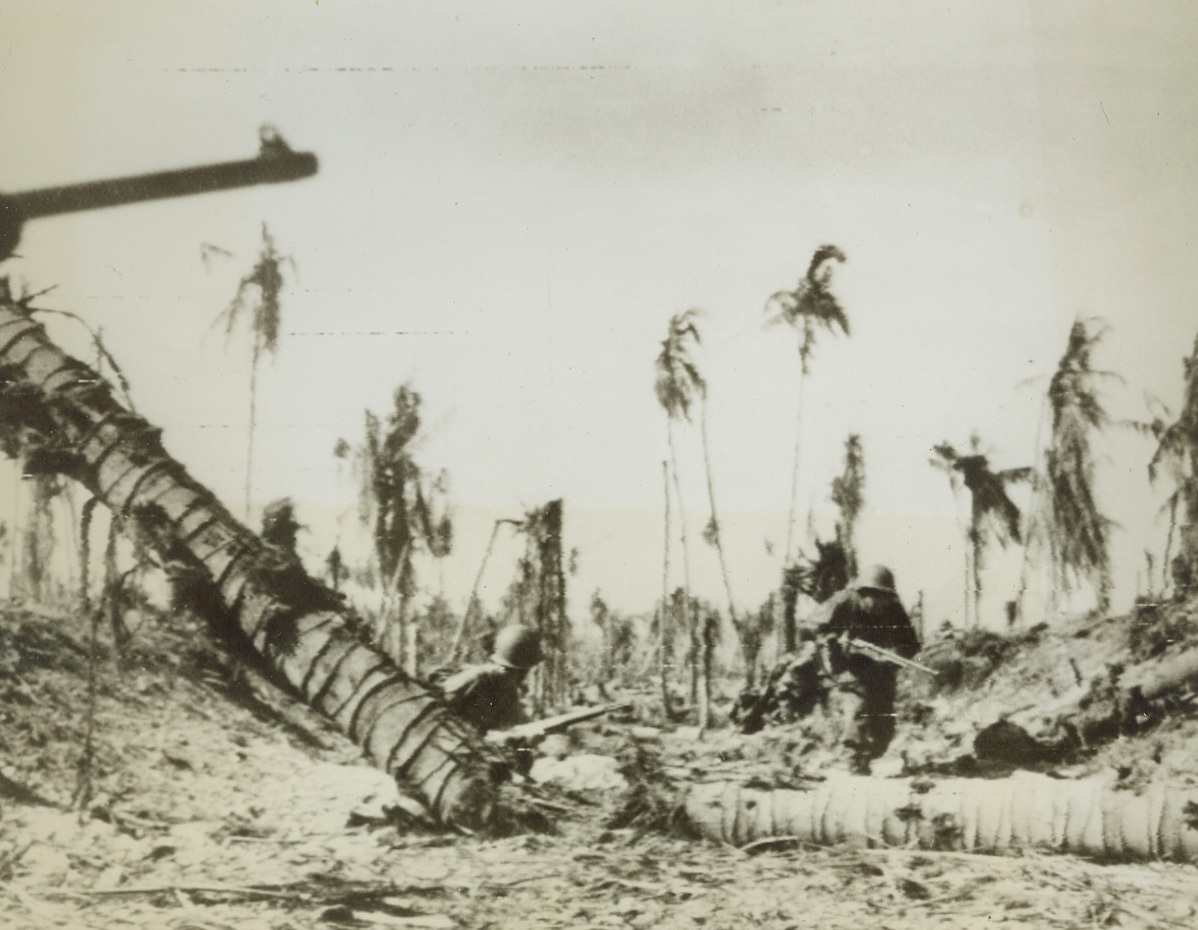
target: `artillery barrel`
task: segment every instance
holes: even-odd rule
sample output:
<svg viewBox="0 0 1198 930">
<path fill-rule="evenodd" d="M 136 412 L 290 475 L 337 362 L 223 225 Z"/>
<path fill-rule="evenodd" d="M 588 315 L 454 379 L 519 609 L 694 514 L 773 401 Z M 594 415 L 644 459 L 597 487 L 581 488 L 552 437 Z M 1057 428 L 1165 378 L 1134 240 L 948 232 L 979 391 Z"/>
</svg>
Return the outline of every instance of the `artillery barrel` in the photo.
<svg viewBox="0 0 1198 930">
<path fill-rule="evenodd" d="M 266 152 L 256 158 L 26 191 L 3 196 L 4 206 L 23 220 L 68 213 L 92 210 L 145 201 L 178 197 L 267 183 L 278 183 L 296 180 L 314 175 L 317 170 L 317 157 L 311 153 L 286 151 Z"/>
</svg>

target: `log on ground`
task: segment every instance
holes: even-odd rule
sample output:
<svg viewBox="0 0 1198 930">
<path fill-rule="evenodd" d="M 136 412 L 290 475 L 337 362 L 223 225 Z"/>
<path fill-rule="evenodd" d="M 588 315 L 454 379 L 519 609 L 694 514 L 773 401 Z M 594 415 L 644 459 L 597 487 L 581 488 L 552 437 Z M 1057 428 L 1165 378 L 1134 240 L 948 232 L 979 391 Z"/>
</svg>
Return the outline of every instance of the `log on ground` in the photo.
<svg viewBox="0 0 1198 930">
<path fill-rule="evenodd" d="M 1107 779 L 1062 780 L 1023 771 L 1005 779 L 884 779 L 846 775 L 832 777 L 809 790 L 755 790 L 731 783 L 702 784 L 688 790 L 683 804 L 686 824 L 701 837 L 741 847 L 767 838 L 787 838 L 801 844 L 915 848 L 995 854 L 1014 853 L 1027 849 L 1071 853 L 1100 859 L 1198 861 L 1198 788 L 1152 785 L 1141 793 L 1118 789 Z"/>
</svg>

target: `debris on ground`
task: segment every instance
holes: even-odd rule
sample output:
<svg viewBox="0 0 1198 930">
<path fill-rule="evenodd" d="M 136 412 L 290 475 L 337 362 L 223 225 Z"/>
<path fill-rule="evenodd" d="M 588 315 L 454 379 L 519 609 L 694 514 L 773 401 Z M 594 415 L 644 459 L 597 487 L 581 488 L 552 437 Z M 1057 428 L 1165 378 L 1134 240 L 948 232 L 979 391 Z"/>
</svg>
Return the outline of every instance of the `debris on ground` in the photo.
<svg viewBox="0 0 1198 930">
<path fill-rule="evenodd" d="M 1191 927 L 1198 916 L 1198 872 L 1175 863 L 1105 865 L 1068 855 L 986 858 L 951 850 L 816 849 L 782 837 L 740 849 L 680 836 L 679 804 L 685 785 L 732 780 L 745 791 L 811 790 L 835 775 L 836 754 L 800 727 L 772 727 L 751 736 L 716 728 L 697 741 L 670 727 L 600 719 L 553 743 L 542 759 L 610 758 L 628 787 L 575 791 L 546 784 L 528 792 L 531 805 L 553 819 L 554 832 L 493 837 L 448 833 L 425 822 L 388 780 L 364 763 L 357 749 L 307 710 L 254 684 L 255 701 L 232 684 L 236 671 L 196 623 L 183 616 L 145 621 L 123 653 L 101 640 L 93 654 L 85 626 L 74 619 L 11 610 L 0 615 L 0 920 L 12 930 L 89 927 L 315 930 L 332 926 L 480 927 L 484 926 L 783 928 L 815 922 L 830 930 L 876 923 L 896 930 L 995 926 Z M 1009 657 L 979 688 L 936 693 L 907 688 L 892 760 L 916 762 L 920 739 L 932 758 L 969 754 L 974 736 L 998 707 L 1069 687 L 1058 673 L 1063 653 L 1071 654 L 1090 679 L 1106 667 L 1109 625 L 1091 637 L 1042 633 L 1043 645 Z M 1063 775 L 1078 777 L 1103 771 L 1131 790 L 1167 775 L 1198 783 L 1198 719 L 1172 715 L 1141 735 L 1117 740 Z M 94 662 L 96 699 L 90 761 L 87 765 L 88 671 Z M 612 762 L 573 763 L 581 774 L 607 779 Z M 90 799 L 82 804 L 84 774 L 90 779 Z"/>
</svg>

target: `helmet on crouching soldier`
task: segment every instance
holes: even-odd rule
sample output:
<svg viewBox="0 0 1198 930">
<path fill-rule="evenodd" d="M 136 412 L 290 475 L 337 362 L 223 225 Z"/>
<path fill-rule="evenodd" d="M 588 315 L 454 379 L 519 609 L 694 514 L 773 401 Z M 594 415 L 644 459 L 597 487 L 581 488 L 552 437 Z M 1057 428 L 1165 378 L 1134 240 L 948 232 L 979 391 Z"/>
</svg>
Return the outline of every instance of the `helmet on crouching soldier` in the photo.
<svg viewBox="0 0 1198 930">
<path fill-rule="evenodd" d="M 492 661 L 507 668 L 518 670 L 528 670 L 538 664 L 543 658 L 540 634 L 536 630 L 517 624 L 502 628 L 496 635 L 492 657 Z"/>
<path fill-rule="evenodd" d="M 869 591 L 896 594 L 894 574 L 886 565 L 875 564 L 863 571 L 852 584 L 852 588 L 859 591 Z"/>
</svg>

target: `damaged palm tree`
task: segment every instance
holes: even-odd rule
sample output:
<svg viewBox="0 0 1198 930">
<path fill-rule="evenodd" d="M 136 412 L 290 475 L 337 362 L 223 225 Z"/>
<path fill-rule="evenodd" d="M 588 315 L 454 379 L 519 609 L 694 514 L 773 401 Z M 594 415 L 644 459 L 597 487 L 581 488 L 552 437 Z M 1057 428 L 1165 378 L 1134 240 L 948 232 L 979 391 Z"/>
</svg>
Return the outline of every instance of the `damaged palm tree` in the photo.
<svg viewBox="0 0 1198 930">
<path fill-rule="evenodd" d="M 1022 467 L 995 472 L 990 469 L 988 457 L 980 452 L 981 441 L 975 433 L 970 439 L 970 455 L 961 455 L 949 442 L 943 442 L 932 448 L 936 456 L 929 463 L 947 473 L 955 493 L 957 486 L 957 473 L 970 494 L 971 506 L 967 535 L 968 539 L 966 617 L 972 605 L 972 626 L 980 625 L 980 607 L 982 592 L 981 570 L 987 542 L 992 535 L 1004 547 L 1010 539 L 1022 543 L 1020 511 L 1007 494 L 1007 485 L 1013 482 L 1030 480 L 1032 473 L 1031 467 Z"/>
<path fill-rule="evenodd" d="M 295 558 L 261 540 L 237 522 L 216 498 L 163 450 L 159 430 L 121 405 L 97 373 L 58 349 L 24 307 L 0 300 L 0 415 L 6 448 L 19 448 L 30 471 L 63 474 L 82 484 L 153 548 L 168 573 L 196 580 L 281 680 L 312 707 L 336 722 L 377 765 L 425 803 L 441 821 L 468 827 L 488 827 L 506 810 L 498 800 L 503 767 L 470 726 L 449 713 L 423 686 L 410 679 L 382 654 L 362 644 L 355 632 L 353 618 L 340 599 L 306 575 Z"/>
<path fill-rule="evenodd" d="M 998 854 L 1033 848 L 1113 859 L 1164 859 L 1198 862 L 1198 788 L 1155 785 L 1140 793 L 1117 789 L 1104 778 L 1070 780 L 1029 773 L 1018 773 L 1006 779 L 884 779 L 844 775 L 829 778 L 809 790 L 757 790 L 730 783 L 700 784 L 689 791 L 684 800 L 685 823 L 702 837 L 739 847 L 777 839 L 799 844 L 933 849 Z"/>
<path fill-rule="evenodd" d="M 566 591 L 562 552 L 562 502 L 559 498 L 527 513 L 519 528 L 526 541 L 526 551 L 519 564 L 519 574 L 509 593 L 509 607 L 516 612 L 519 622 L 540 632 L 544 655 L 535 673 L 535 702 L 538 711 L 566 704 L 569 681 L 566 649 L 570 630 L 566 610 Z"/>
<path fill-rule="evenodd" d="M 823 244 L 813 254 L 806 272 L 793 289 L 775 292 L 766 303 L 767 325 L 788 325 L 798 334 L 798 352 L 800 360 L 800 376 L 795 425 L 796 430 L 786 545 L 784 564 L 790 564 L 796 519 L 803 417 L 804 386 L 810 370 L 810 363 L 819 330 L 831 332 L 837 327 L 847 336 L 851 330 L 847 315 L 830 288 L 834 262 L 845 263 L 845 253 L 835 245 Z M 788 634 L 786 641 L 791 644 L 793 638 Z"/>
<path fill-rule="evenodd" d="M 290 264 L 294 273 L 294 258 L 279 253 L 267 226 L 264 222 L 261 228 L 262 247 L 250 272 L 241 278 L 233 298 L 215 322 L 223 324 L 228 338 L 243 317 L 247 318 L 251 345 L 248 426 L 245 483 L 245 517 L 249 518 L 252 502 L 254 447 L 257 424 L 258 378 L 260 364 L 264 357 L 274 358 L 277 354 L 281 324 L 281 294 L 284 284 L 282 269 L 284 264 Z"/>
<path fill-rule="evenodd" d="M 445 501 L 448 476 L 442 471 L 430 477 L 416 460 L 413 451 L 421 436 L 421 395 L 408 384 L 402 384 L 393 394 L 391 411 L 383 418 L 367 410 L 363 441 L 355 449 L 342 439 L 334 453 L 341 457 L 352 454 L 359 481 L 359 518 L 364 525 L 370 524 L 382 596 L 373 641 L 411 675 L 416 675 L 417 639 L 415 625 L 410 622 L 410 602 L 416 590 L 415 556 L 422 552 L 439 559 L 450 554 L 453 539 L 452 524 Z"/>
<path fill-rule="evenodd" d="M 716 503 L 708 422 L 708 385 L 692 354 L 692 349 L 701 345 L 701 334 L 697 324 L 702 311 L 692 308 L 671 318 L 667 338 L 657 359 L 655 388 L 659 402 L 667 414 L 674 482 L 679 506 L 685 573 L 684 577 L 686 604 L 691 603 L 689 568 L 686 546 L 685 517 L 672 429 L 677 420 L 690 421 L 690 408 L 697 401 L 706 488 L 711 516 L 703 531 L 703 539 L 716 550 L 730 619 L 734 627 L 740 628 Z M 701 616 L 698 610 L 689 610 L 686 622 L 693 644 L 703 644 L 700 648 L 692 649 L 692 673 L 701 685 L 693 696 L 697 702 L 700 731 L 707 728 L 710 716 L 711 683 L 702 671 L 713 666 L 713 657 L 706 647 L 714 642 L 710 614 Z"/>
<path fill-rule="evenodd" d="M 1098 511 L 1094 495 L 1095 470 L 1091 444 L 1092 433 L 1108 426 L 1111 420 L 1100 399 L 1095 382 L 1099 377 L 1117 377 L 1111 372 L 1093 371 L 1089 357 L 1106 330 L 1097 330 L 1080 319 L 1072 325 L 1066 349 L 1051 380 L 1048 393 L 1052 416 L 1050 445 L 1046 453 L 1043 479 L 1046 486 L 1040 518 L 1051 555 L 1059 590 L 1066 591 L 1076 587 L 1079 578 L 1090 578 L 1101 611 L 1107 608 L 1112 585 L 1109 543 L 1112 522 Z"/>
<path fill-rule="evenodd" d="M 800 549 L 796 559 L 784 568 L 781 588 L 784 637 L 783 646 L 785 654 L 793 653 L 797 647 L 797 612 L 800 594 L 821 604 L 849 583 L 858 570 L 855 542 L 856 525 L 864 505 L 865 467 L 864 457 L 859 434 L 849 434 L 845 444 L 845 460 L 842 474 L 832 480 L 831 498 L 838 510 L 834 539 L 826 543 L 815 537 L 816 556 L 812 558 Z"/>
<path fill-rule="evenodd" d="M 865 503 L 864 493 L 865 485 L 865 461 L 860 435 L 852 432 L 845 441 L 845 456 L 842 474 L 832 480 L 831 498 L 838 511 L 835 528 L 836 540 L 845 554 L 847 577 L 856 577 L 859 569 L 856 546 L 856 529 L 858 520 Z"/>
<path fill-rule="evenodd" d="M 1183 359 L 1183 400 L 1181 410 L 1175 422 L 1167 423 L 1159 418 L 1152 423 L 1151 430 L 1157 441 L 1158 446 L 1149 464 L 1149 476 L 1155 482 L 1163 469 L 1172 477 L 1175 487 L 1167 505 L 1171 511 L 1170 537 L 1166 544 L 1165 559 L 1169 557 L 1174 527 L 1178 526 L 1177 511 L 1182 510 L 1184 518 L 1180 526 L 1180 548 L 1171 565 L 1176 595 L 1181 597 L 1194 588 L 1198 570 L 1198 336 L 1191 353 Z"/>
<path fill-rule="evenodd" d="M 697 399 L 705 394 L 706 384 L 692 353 L 702 343 L 697 321 L 702 311 L 692 308 L 673 315 L 668 324 L 667 336 L 661 343 L 661 349 L 655 360 L 654 393 L 667 418 L 668 462 L 666 491 L 667 547 L 669 538 L 670 486 L 672 482 L 678 509 L 678 528 L 683 571 L 683 606 L 691 605 L 691 576 L 689 542 L 676 439 L 676 425 L 681 422 L 691 422 L 691 411 Z M 664 637 L 671 622 L 667 594 L 663 591 L 661 632 Z M 681 628 L 693 634 L 697 619 L 692 613 L 684 618 Z M 668 703 L 663 678 L 663 703 Z"/>
</svg>

